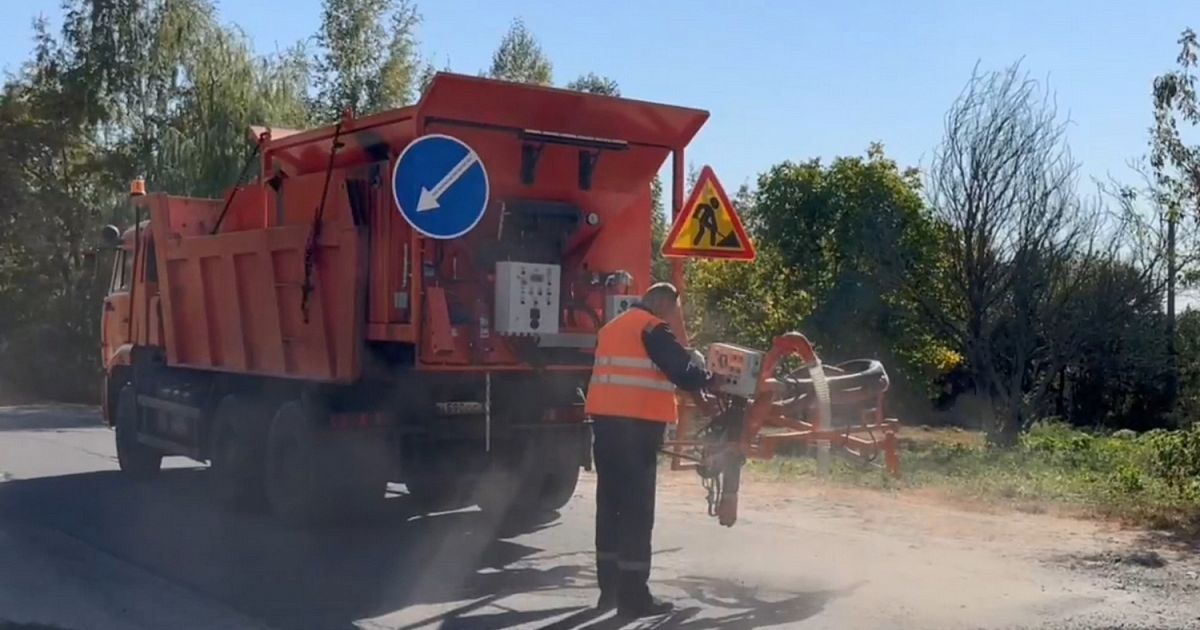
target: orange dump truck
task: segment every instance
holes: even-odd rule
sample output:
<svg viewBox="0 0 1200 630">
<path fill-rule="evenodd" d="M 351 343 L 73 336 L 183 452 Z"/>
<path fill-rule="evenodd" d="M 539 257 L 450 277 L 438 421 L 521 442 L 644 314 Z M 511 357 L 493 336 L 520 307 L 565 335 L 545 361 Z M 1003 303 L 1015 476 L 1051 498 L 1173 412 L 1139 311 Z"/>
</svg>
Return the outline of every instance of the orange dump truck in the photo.
<svg viewBox="0 0 1200 630">
<path fill-rule="evenodd" d="M 438 508 L 478 504 L 487 509 L 556 509 L 569 500 L 591 445 L 582 410 L 597 329 L 650 283 L 651 181 L 668 156 L 674 155 L 674 204 L 681 200 L 682 151 L 709 116 L 705 111 L 441 73 L 416 105 L 305 131 L 254 129 L 262 175 L 217 200 L 132 191 L 138 222 L 119 239 L 111 287 L 103 308 L 104 418 L 114 428 L 121 469 L 139 477 L 157 473 L 165 454 L 211 462 L 210 481 L 221 500 L 236 504 L 265 500 L 283 518 L 305 521 L 383 498 L 387 481 L 404 482 L 412 495 Z"/>
</svg>

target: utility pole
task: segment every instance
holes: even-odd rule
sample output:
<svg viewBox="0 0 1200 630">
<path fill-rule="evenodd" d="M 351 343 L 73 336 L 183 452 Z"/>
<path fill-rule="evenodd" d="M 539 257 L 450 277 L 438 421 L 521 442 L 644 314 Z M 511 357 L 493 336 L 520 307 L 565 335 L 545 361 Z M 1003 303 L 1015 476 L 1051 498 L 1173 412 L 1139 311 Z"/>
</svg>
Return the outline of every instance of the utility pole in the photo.
<svg viewBox="0 0 1200 630">
<path fill-rule="evenodd" d="M 1176 228 L 1179 216 L 1178 209 L 1173 205 L 1168 210 L 1167 219 L 1168 223 L 1167 228 L 1167 324 L 1166 328 L 1168 361 L 1168 376 L 1167 393 L 1168 409 L 1174 410 L 1177 395 L 1178 375 L 1176 340 L 1176 278 L 1177 274 L 1176 251 Z"/>
</svg>

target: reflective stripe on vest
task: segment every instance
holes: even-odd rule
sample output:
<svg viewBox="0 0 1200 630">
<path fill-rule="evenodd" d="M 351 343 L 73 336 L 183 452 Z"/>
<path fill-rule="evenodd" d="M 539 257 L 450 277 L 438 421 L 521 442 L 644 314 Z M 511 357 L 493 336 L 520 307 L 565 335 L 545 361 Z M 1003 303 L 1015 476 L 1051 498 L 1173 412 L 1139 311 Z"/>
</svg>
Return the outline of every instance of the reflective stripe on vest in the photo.
<svg viewBox="0 0 1200 630">
<path fill-rule="evenodd" d="M 675 386 L 669 382 L 663 382 L 655 379 L 633 376 L 603 374 L 595 376 L 591 379 L 591 384 L 611 384 L 673 392 L 675 391 Z"/>
<path fill-rule="evenodd" d="M 597 357 L 595 360 L 595 366 L 608 366 L 633 368 L 656 369 L 656 367 L 651 359 L 645 358 L 621 357 Z"/>
<path fill-rule="evenodd" d="M 601 328 L 598 334 L 594 366 L 585 406 L 587 415 L 623 417 L 668 423 L 677 422 L 675 387 L 653 362 L 646 351 L 643 339 L 643 334 L 664 322 L 644 309 L 636 308 L 625 312 Z"/>
</svg>

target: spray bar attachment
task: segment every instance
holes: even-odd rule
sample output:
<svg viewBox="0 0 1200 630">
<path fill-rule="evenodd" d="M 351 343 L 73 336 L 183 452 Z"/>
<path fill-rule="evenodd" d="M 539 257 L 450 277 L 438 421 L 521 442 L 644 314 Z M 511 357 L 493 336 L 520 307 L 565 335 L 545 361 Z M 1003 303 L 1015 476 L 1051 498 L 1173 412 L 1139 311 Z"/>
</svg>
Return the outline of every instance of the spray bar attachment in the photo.
<svg viewBox="0 0 1200 630">
<path fill-rule="evenodd" d="M 710 516 L 716 516 L 722 526 L 731 526 L 736 522 L 741 470 L 748 458 L 770 459 L 783 447 L 805 446 L 816 455 L 819 475 L 828 475 L 831 453 L 874 466 L 883 454 L 883 467 L 891 476 L 900 476 L 896 436 L 899 421 L 884 417 L 884 396 L 890 383 L 882 364 L 873 360 L 857 360 L 834 365 L 823 364 L 808 339 L 800 333 L 789 333 L 776 338 L 767 353 L 729 344 L 711 344 L 705 360 L 715 376 L 710 396 L 701 394 L 685 407 L 674 438 L 663 446 L 672 459 L 673 470 L 696 469 L 706 490 Z"/>
</svg>

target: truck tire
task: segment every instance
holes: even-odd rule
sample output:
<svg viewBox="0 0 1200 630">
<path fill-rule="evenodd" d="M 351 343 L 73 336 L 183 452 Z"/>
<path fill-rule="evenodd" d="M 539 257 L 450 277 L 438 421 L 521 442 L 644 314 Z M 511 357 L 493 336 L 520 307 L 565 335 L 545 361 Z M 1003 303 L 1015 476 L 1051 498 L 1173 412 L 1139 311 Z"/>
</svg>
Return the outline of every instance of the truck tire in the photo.
<svg viewBox="0 0 1200 630">
<path fill-rule="evenodd" d="M 404 481 L 409 495 L 421 508 L 431 511 L 446 511 L 464 508 L 474 504 L 471 488 L 477 483 L 477 475 L 457 475 L 449 474 L 441 475 L 425 474 L 405 477 Z"/>
<path fill-rule="evenodd" d="M 329 475 L 326 480 L 330 487 L 334 509 L 349 516 L 362 516 L 371 514 L 383 505 L 391 470 L 387 442 L 379 435 L 369 431 L 351 431 L 331 434 L 330 439 L 332 460 L 328 465 L 329 470 L 338 471 L 338 474 Z"/>
<path fill-rule="evenodd" d="M 538 498 L 537 506 L 540 511 L 545 512 L 557 511 L 566 505 L 574 495 L 580 475 L 581 466 L 573 465 L 548 474 L 544 477 L 541 492 Z"/>
<path fill-rule="evenodd" d="M 161 469 L 162 453 L 138 441 L 138 411 L 135 392 L 131 384 L 127 384 L 119 391 L 116 409 L 115 440 L 119 466 L 122 472 L 135 479 L 145 479 L 155 476 Z"/>
<path fill-rule="evenodd" d="M 215 500 L 222 505 L 232 509 L 248 509 L 260 506 L 264 499 L 264 461 L 266 450 L 266 430 L 269 417 L 265 409 L 234 394 L 228 394 L 220 400 L 213 417 L 209 454 L 210 461 L 209 484 Z"/>
<path fill-rule="evenodd" d="M 558 510 L 567 504 L 574 493 L 580 473 L 581 457 L 571 440 L 559 440 L 549 435 L 543 435 L 519 444 L 515 444 L 498 454 L 491 471 L 481 482 L 476 494 L 479 508 L 507 519 L 542 516 Z"/>
<path fill-rule="evenodd" d="M 322 430 L 318 425 L 317 413 L 299 401 L 290 401 L 282 405 L 272 420 L 267 436 L 265 482 L 266 495 L 273 512 L 286 522 L 298 525 L 312 525 L 360 515 L 382 503 L 387 481 L 386 448 L 373 434 L 344 433 Z"/>
<path fill-rule="evenodd" d="M 291 401 L 282 405 L 273 418 L 268 431 L 266 452 L 265 489 L 268 501 L 275 515 L 286 522 L 299 525 L 313 524 L 326 513 L 325 496 L 321 482 L 324 472 L 319 465 L 320 444 L 317 438 L 315 423 L 301 402 Z"/>
</svg>

